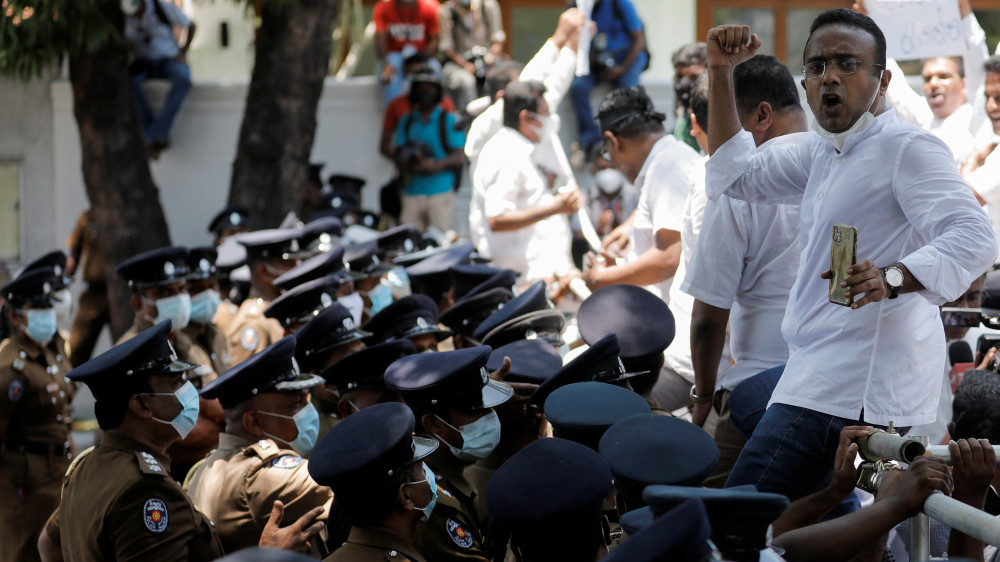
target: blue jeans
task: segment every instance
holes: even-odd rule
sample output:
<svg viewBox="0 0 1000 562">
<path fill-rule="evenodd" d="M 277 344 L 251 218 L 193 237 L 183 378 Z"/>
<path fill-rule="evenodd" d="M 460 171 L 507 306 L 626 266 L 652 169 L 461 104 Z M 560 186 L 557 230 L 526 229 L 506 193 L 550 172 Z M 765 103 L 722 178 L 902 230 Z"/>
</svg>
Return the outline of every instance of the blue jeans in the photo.
<svg viewBox="0 0 1000 562">
<path fill-rule="evenodd" d="M 132 76 L 133 88 L 145 137 L 148 142 L 163 141 L 168 138 L 170 128 L 191 86 L 190 69 L 185 63 L 171 59 L 158 59 L 154 61 L 148 61 L 145 70 Z M 171 87 L 159 112 L 154 116 L 142 88 L 142 84 L 146 79 L 163 78 L 171 81 Z"/>
<path fill-rule="evenodd" d="M 731 392 L 728 403 L 732 422 L 748 440 L 766 411 L 769 400 L 784 369 L 784 364 L 762 372 L 742 382 Z"/>
<path fill-rule="evenodd" d="M 598 82 L 598 76 L 593 73 L 584 76 L 579 76 L 574 79 L 570 92 L 579 129 L 579 144 L 584 151 L 588 151 L 595 145 L 600 142 L 601 132 L 594 118 L 590 103 L 591 92 Z M 639 85 L 639 75 L 643 72 L 647 59 L 646 53 L 641 53 L 625 72 L 614 81 L 615 88 L 624 88 Z"/>
<path fill-rule="evenodd" d="M 779 493 L 794 501 L 822 489 L 828 484 L 832 476 L 834 460 L 842 428 L 851 425 L 870 425 L 858 420 L 850 420 L 791 405 L 776 403 L 766 410 L 741 453 L 724 487 L 752 484 L 761 492 Z M 856 495 L 852 495 L 837 507 L 826 517 L 832 518 L 861 509 Z"/>
</svg>

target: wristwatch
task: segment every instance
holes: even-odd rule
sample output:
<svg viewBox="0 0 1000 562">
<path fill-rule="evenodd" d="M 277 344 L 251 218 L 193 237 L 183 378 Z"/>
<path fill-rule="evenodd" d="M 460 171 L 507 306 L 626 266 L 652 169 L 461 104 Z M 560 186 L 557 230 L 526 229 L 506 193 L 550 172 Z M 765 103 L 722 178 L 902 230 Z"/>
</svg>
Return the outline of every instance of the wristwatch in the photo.
<svg viewBox="0 0 1000 562">
<path fill-rule="evenodd" d="M 705 404 L 710 403 L 714 400 L 712 395 L 704 396 L 700 396 L 696 394 L 696 385 L 692 384 L 689 392 L 689 396 L 694 404 Z"/>
<path fill-rule="evenodd" d="M 904 279 L 902 271 L 897 266 L 889 266 L 881 270 L 885 283 L 889 290 L 888 299 L 896 299 L 899 295 L 899 291 L 902 286 Z"/>
</svg>

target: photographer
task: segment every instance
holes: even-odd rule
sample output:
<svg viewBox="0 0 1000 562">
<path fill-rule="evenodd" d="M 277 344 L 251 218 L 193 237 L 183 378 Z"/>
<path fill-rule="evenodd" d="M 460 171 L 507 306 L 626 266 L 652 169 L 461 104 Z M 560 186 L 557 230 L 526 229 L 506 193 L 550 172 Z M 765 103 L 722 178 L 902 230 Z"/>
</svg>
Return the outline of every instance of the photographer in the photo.
<svg viewBox="0 0 1000 562">
<path fill-rule="evenodd" d="M 439 9 L 440 31 L 440 50 L 443 55 L 442 75 L 447 92 L 456 102 L 460 112 L 464 112 L 467 104 L 478 97 L 480 89 L 485 82 L 487 70 L 503 57 L 503 44 L 506 38 L 502 25 L 501 11 L 497 0 L 449 0 L 442 3 Z"/>
<path fill-rule="evenodd" d="M 423 230 L 432 225 L 444 233 L 451 229 L 454 204 L 453 188 L 457 187 L 457 178 L 465 161 L 463 150 L 465 141 L 464 133 L 455 130 L 455 115 L 440 108 L 443 92 L 440 75 L 430 69 L 414 72 L 410 94 L 411 111 L 400 120 L 396 132 L 396 164 L 402 176 L 402 204 L 400 218 L 401 223 L 411 224 Z"/>
<path fill-rule="evenodd" d="M 590 103 L 591 92 L 598 82 L 610 82 L 616 89 L 638 86 L 639 76 L 648 66 L 649 56 L 646 46 L 643 24 L 630 0 L 596 0 L 591 16 L 598 29 L 591 43 L 591 71 L 589 75 L 576 77 L 570 90 L 578 123 L 580 148 L 586 155 L 601 139 L 601 134 L 595 122 Z"/>
</svg>

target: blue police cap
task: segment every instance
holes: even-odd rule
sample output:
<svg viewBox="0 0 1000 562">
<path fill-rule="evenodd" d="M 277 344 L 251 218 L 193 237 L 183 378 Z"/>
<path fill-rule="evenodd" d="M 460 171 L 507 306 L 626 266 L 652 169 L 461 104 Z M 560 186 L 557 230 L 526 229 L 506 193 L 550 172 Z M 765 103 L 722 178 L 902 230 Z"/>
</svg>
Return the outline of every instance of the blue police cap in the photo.
<svg viewBox="0 0 1000 562">
<path fill-rule="evenodd" d="M 449 247 L 442 251 L 406 268 L 406 272 L 410 280 L 411 288 L 415 293 L 436 295 L 448 290 L 451 285 L 451 276 L 448 271 L 453 267 L 467 262 L 474 249 L 472 242 L 464 241 Z"/>
<path fill-rule="evenodd" d="M 381 256 L 386 256 L 393 257 L 404 254 L 408 254 L 424 249 L 423 236 L 419 229 L 410 224 L 405 224 L 393 227 L 379 234 L 377 238 L 378 251 Z"/>
<path fill-rule="evenodd" d="M 70 380 L 86 383 L 97 399 L 119 396 L 140 384 L 143 377 L 155 375 L 175 375 L 199 367 L 197 365 L 178 360 L 176 352 L 168 340 L 168 335 L 172 327 L 172 320 L 166 320 L 113 347 L 70 371 L 67 376 Z"/>
<path fill-rule="evenodd" d="M 498 370 L 502 365 L 504 357 L 509 357 L 511 361 L 510 371 L 505 380 L 509 382 L 540 384 L 554 375 L 562 366 L 562 359 L 559 353 L 550 345 L 540 340 L 519 340 L 493 350 L 486 366 L 488 371 L 492 372 Z"/>
<path fill-rule="evenodd" d="M 712 541 L 725 553 L 748 553 L 757 552 L 768 546 L 770 525 L 784 512 L 789 503 L 789 499 L 780 494 L 759 492 L 747 489 L 736 490 L 731 488 L 717 489 L 677 486 L 656 485 L 647 487 L 643 493 L 643 498 L 657 517 L 688 499 L 698 499 L 704 503 L 712 526 Z"/>
<path fill-rule="evenodd" d="M 128 282 L 129 287 L 134 290 L 184 281 L 187 273 L 186 266 L 188 254 L 187 248 L 179 246 L 159 248 L 132 256 L 119 264 L 115 270 L 118 275 Z"/>
<path fill-rule="evenodd" d="M 341 304 L 335 302 L 320 312 L 295 333 L 296 342 L 296 357 L 302 368 L 308 371 L 318 370 L 324 366 L 325 358 L 333 349 L 342 345 L 368 337 L 370 333 L 358 329 L 349 310 Z"/>
<path fill-rule="evenodd" d="M 248 212 L 244 207 L 236 205 L 229 205 L 217 213 L 210 222 L 208 227 L 208 231 L 217 235 L 227 230 L 242 228 L 246 227 Z"/>
<path fill-rule="evenodd" d="M 342 235 L 344 231 L 344 226 L 342 220 L 336 217 L 330 216 L 313 218 L 301 228 L 299 237 L 300 244 L 309 248 L 315 252 L 324 252 L 329 250 Z"/>
<path fill-rule="evenodd" d="M 313 480 L 332 489 L 336 495 L 344 491 L 363 489 L 367 486 L 376 486 L 389 480 L 400 470 L 417 462 L 431 454 L 439 445 L 435 439 L 413 435 L 415 420 L 412 412 L 405 404 L 394 402 L 377 404 L 363 409 L 341 421 L 319 440 L 309 460 L 308 471 Z"/>
<path fill-rule="evenodd" d="M 218 257 L 218 252 L 215 247 L 205 246 L 189 248 L 187 263 L 187 279 L 194 280 L 200 280 L 214 277 L 216 270 L 215 263 Z"/>
<path fill-rule="evenodd" d="M 318 386 L 325 382 L 321 377 L 301 372 L 294 358 L 295 340 L 294 336 L 286 336 L 228 371 L 204 387 L 199 394 L 206 399 L 218 399 L 224 409 L 230 409 L 262 393 L 275 392 L 293 392 Z"/>
<path fill-rule="evenodd" d="M 275 257 L 283 259 L 292 259 L 302 256 L 302 250 L 299 239 L 300 231 L 292 228 L 281 228 L 261 230 L 252 232 L 242 233 L 236 236 L 236 240 L 245 247 L 248 262 L 266 258 Z"/>
<path fill-rule="evenodd" d="M 54 250 L 43 255 L 30 262 L 18 269 L 15 273 L 13 277 L 19 277 L 24 273 L 30 271 L 43 268 L 51 268 L 54 278 L 53 290 L 58 290 L 70 285 L 72 283 L 72 279 L 66 275 L 66 270 L 67 256 L 62 250 Z"/>
<path fill-rule="evenodd" d="M 370 338 L 366 339 L 366 343 L 374 343 L 395 338 L 412 338 L 420 335 L 429 334 L 435 335 L 438 341 L 442 341 L 452 334 L 447 331 L 442 330 L 437 326 L 438 318 L 438 304 L 425 295 L 409 295 L 394 302 L 376 314 L 364 324 L 363 328 L 373 334 Z"/>
<path fill-rule="evenodd" d="M 520 273 L 509 269 L 503 269 L 467 291 L 466 296 L 477 294 L 496 288 L 504 288 L 516 294 L 517 290 L 515 285 Z"/>
<path fill-rule="evenodd" d="M 656 562 L 664 560 L 705 560 L 712 553 L 712 547 L 708 542 L 712 529 L 705 506 L 702 502 L 696 499 L 688 499 L 654 521 L 650 517 L 649 524 L 640 530 L 628 530 L 630 537 L 601 560 L 608 562 Z M 622 529 L 628 529 L 635 512 L 631 511 L 622 516 Z"/>
<path fill-rule="evenodd" d="M 294 324 L 308 322 L 319 312 L 333 305 L 337 300 L 337 293 L 342 281 L 335 275 L 328 276 L 301 284 L 284 293 L 270 303 L 264 311 L 264 315 L 269 318 L 275 318 L 287 329 Z"/>
<path fill-rule="evenodd" d="M 485 366 L 491 350 L 488 346 L 479 346 L 460 350 L 426 353 L 402 357 L 389 366 L 385 373 L 385 385 L 401 394 L 408 404 L 432 406 L 450 406 L 467 409 L 488 409 L 507 401 L 513 394 L 513 389 L 507 384 L 489 379 Z"/>
<path fill-rule="evenodd" d="M 247 256 L 245 248 L 239 243 L 235 237 L 228 237 L 217 248 L 218 253 L 215 263 L 216 270 L 222 273 L 229 273 L 236 269 L 245 265 Z"/>
<path fill-rule="evenodd" d="M 561 311 L 554 309 L 547 309 L 532 312 L 516 317 L 503 323 L 491 330 L 482 338 L 481 343 L 495 347 L 502 346 L 521 339 L 541 339 L 550 345 L 556 347 L 561 347 L 565 342 L 561 335 L 566 325 L 566 315 Z"/>
<path fill-rule="evenodd" d="M 506 304 L 502 308 L 482 322 L 472 335 L 478 340 L 481 340 L 493 329 L 515 318 L 529 313 L 553 308 L 546 295 L 546 285 L 544 281 L 537 281 L 528 288 Z"/>
<path fill-rule="evenodd" d="M 345 267 L 343 246 L 335 246 L 330 251 L 322 253 L 307 259 L 274 279 L 273 284 L 278 289 L 286 291 L 310 281 L 334 274 L 340 275 Z"/>
<path fill-rule="evenodd" d="M 719 451 L 712 436 L 701 428 L 687 421 L 667 416 L 646 413 L 625 418 L 617 422 L 606 431 L 600 440 L 599 451 L 608 461 L 615 476 L 615 484 L 630 510 L 643 506 L 642 493 L 646 486 L 657 484 L 687 486 L 698 486 L 714 469 L 719 459 Z M 550 396 L 550 400 L 562 390 L 570 387 L 564 387 Z"/>
<path fill-rule="evenodd" d="M 346 174 L 332 174 L 328 179 L 329 186 L 334 190 L 349 191 L 359 194 L 362 188 L 366 183 L 365 179 L 360 177 Z"/>
<path fill-rule="evenodd" d="M 433 245 L 414 252 L 402 255 L 396 256 L 393 261 L 395 265 L 403 267 L 409 267 L 435 255 L 445 252 L 450 248 Z"/>
<path fill-rule="evenodd" d="M 321 376 L 325 379 L 327 384 L 335 385 L 341 393 L 359 389 L 372 389 L 379 390 L 387 388 L 384 376 L 387 369 L 393 362 L 414 352 L 413 342 L 405 340 L 392 340 L 376 344 L 342 358 L 322 371 Z"/>
<path fill-rule="evenodd" d="M 556 438 L 547 438 L 534 441 L 508 459 L 496 472 L 487 485 L 486 500 L 489 512 L 494 521 L 520 538 L 532 535 L 547 537 L 549 541 L 555 540 L 559 530 L 580 528 L 600 516 L 605 499 L 612 486 L 612 475 L 605 460 L 593 450 L 574 442 Z"/>
<path fill-rule="evenodd" d="M 471 336 L 480 323 L 515 297 L 509 289 L 499 287 L 473 294 L 469 294 L 456 301 L 453 305 L 440 314 L 439 322 L 446 326 L 454 333 Z"/>
<path fill-rule="evenodd" d="M 360 206 L 361 201 L 359 194 L 353 191 L 340 189 L 335 189 L 321 196 L 321 204 L 324 208 L 331 209 L 342 217 L 351 211 L 357 210 Z"/>
<path fill-rule="evenodd" d="M 594 381 L 610 383 L 617 383 L 622 382 L 633 376 L 646 373 L 627 373 L 618 355 L 619 347 L 617 337 L 612 333 L 597 342 L 564 366 L 552 377 L 540 385 L 538 389 L 533 393 L 532 398 L 536 403 L 542 403 L 556 389 L 571 383 L 587 381 Z"/>
<path fill-rule="evenodd" d="M 670 345 L 675 333 L 674 319 L 666 303 L 644 288 L 632 285 L 614 285 L 594 291 L 581 305 L 577 313 L 577 319 L 581 337 L 587 344 L 592 344 L 609 334 L 616 334 L 619 341 L 621 357 L 631 359 L 661 353 Z"/>
<path fill-rule="evenodd" d="M 609 384 L 589 381 L 570 384 L 557 389 L 548 396 L 544 403 L 543 409 L 546 417 L 553 426 L 553 435 L 582 444 L 596 451 L 603 435 L 610 427 L 624 419 L 637 414 L 649 414 L 651 410 L 645 399 L 630 390 Z"/>
<path fill-rule="evenodd" d="M 451 285 L 454 290 L 454 295 L 455 299 L 460 299 L 470 292 L 471 290 L 504 270 L 487 265 L 486 264 L 459 264 L 452 267 L 449 271 Z"/>
<path fill-rule="evenodd" d="M 0 296 L 16 307 L 28 303 L 39 306 L 48 307 L 52 302 L 52 292 L 56 289 L 57 279 L 51 267 L 42 267 L 26 271 L 4 285 L 0 290 Z"/>
<path fill-rule="evenodd" d="M 346 265 L 346 274 L 353 279 L 361 279 L 380 276 L 391 269 L 390 265 L 379 259 L 377 255 L 377 241 L 373 240 L 366 242 L 360 243 L 345 247 L 343 259 Z"/>
</svg>

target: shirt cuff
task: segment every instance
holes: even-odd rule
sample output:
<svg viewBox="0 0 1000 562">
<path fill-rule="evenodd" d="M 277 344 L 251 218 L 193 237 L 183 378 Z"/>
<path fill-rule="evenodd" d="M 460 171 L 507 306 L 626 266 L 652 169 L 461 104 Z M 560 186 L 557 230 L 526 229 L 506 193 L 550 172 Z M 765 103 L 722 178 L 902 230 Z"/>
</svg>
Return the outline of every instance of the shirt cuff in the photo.
<svg viewBox="0 0 1000 562">
<path fill-rule="evenodd" d="M 918 293 L 934 305 L 941 306 L 956 299 L 964 293 L 973 281 L 973 275 L 968 271 L 947 257 L 934 247 L 926 244 L 900 261 L 925 288 Z"/>
<path fill-rule="evenodd" d="M 756 147 L 752 134 L 748 131 L 742 129 L 718 148 L 706 164 L 706 192 L 710 200 L 715 200 L 725 193 L 729 187 L 744 175 L 749 165 L 750 160 L 756 151 Z"/>
</svg>

